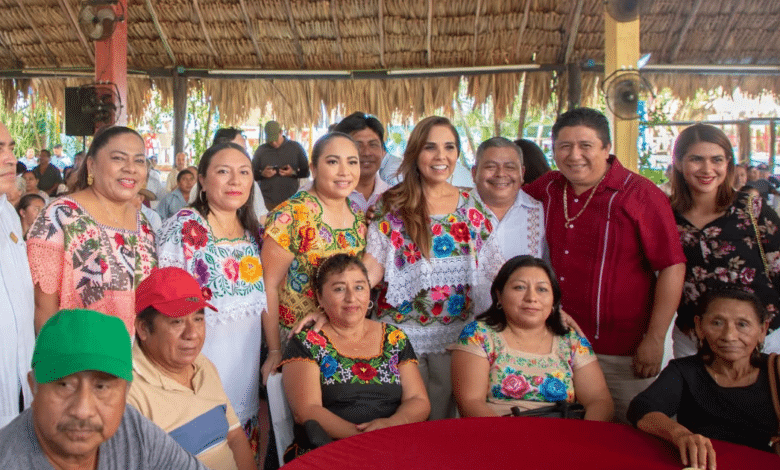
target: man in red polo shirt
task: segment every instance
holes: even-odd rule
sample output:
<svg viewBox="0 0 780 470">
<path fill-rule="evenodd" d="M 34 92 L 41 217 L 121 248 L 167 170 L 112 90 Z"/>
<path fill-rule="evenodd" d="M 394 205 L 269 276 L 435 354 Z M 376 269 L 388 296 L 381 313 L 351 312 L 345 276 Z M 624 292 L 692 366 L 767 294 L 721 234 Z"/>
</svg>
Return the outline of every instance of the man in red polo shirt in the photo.
<svg viewBox="0 0 780 470">
<path fill-rule="evenodd" d="M 624 168 L 614 155 L 610 155 L 611 145 L 608 121 L 604 115 L 594 109 L 580 108 L 562 114 L 552 128 L 554 158 L 559 171 L 549 172 L 523 188 L 532 197 L 542 201 L 546 218 L 546 231 L 551 260 L 562 289 L 562 308 L 576 320 L 592 343 L 615 401 L 615 418 L 626 423 L 625 414 L 630 400 L 649 385 L 660 370 L 664 351 L 664 339 L 681 297 L 684 275 L 685 259 L 668 199 L 651 181 Z"/>
</svg>

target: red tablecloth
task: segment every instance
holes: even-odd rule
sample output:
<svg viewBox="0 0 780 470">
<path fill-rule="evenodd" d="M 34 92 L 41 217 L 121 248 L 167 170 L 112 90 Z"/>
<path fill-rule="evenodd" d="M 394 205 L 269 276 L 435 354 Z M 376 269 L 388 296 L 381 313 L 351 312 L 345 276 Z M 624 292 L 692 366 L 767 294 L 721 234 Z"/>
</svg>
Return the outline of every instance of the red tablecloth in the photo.
<svg viewBox="0 0 780 470">
<path fill-rule="evenodd" d="M 311 452 L 286 465 L 283 469 L 334 469 L 338 470 L 361 469 L 469 469 L 473 468 L 535 470 L 678 470 L 682 468 L 677 450 L 670 444 L 625 425 L 587 421 L 537 418 L 469 418 L 420 423 L 384 429 L 343 439 Z M 721 441 L 714 441 L 718 470 L 761 470 L 780 469 L 780 456 Z"/>
</svg>

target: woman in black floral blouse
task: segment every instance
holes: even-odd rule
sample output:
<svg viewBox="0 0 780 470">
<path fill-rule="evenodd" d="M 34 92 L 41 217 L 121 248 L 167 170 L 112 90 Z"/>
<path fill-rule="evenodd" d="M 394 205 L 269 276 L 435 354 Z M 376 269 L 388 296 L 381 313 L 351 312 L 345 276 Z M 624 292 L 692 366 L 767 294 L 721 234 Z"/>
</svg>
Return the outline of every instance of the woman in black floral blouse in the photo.
<svg viewBox="0 0 780 470">
<path fill-rule="evenodd" d="M 734 191 L 731 186 L 735 170 L 733 151 L 728 137 L 718 128 L 703 124 L 696 124 L 685 129 L 677 139 L 673 150 L 674 162 L 671 203 L 676 219 L 682 245 L 687 259 L 684 289 L 673 334 L 675 358 L 696 354 L 698 341 L 693 330 L 693 317 L 699 313 L 699 304 L 704 293 L 709 290 L 727 287 L 734 287 L 755 292 L 764 303 L 771 316 L 770 331 L 764 345 L 764 352 L 780 351 L 780 314 L 780 297 L 778 293 L 780 265 L 780 218 L 761 198 L 753 199 L 745 193 Z M 757 243 L 756 227 L 760 233 L 761 245 Z"/>
</svg>

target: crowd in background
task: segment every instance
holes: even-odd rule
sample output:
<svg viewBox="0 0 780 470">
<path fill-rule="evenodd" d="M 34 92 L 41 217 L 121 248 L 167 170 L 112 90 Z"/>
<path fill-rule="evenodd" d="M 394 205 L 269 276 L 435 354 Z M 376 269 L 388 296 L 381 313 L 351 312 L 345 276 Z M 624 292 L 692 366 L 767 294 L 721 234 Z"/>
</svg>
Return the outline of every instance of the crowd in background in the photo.
<svg viewBox="0 0 780 470">
<path fill-rule="evenodd" d="M 0 439 L 13 437 L 17 452 L 57 459 L 108 458 L 119 446 L 108 431 L 87 447 L 84 434 L 94 433 L 83 394 L 95 393 L 94 403 L 114 410 L 114 432 L 131 437 L 143 415 L 164 431 L 154 438 L 182 468 L 255 469 L 267 453 L 269 423 L 263 388 L 271 374 L 280 373 L 295 420 L 295 442 L 287 449 L 271 449 L 291 459 L 330 441 L 398 424 L 463 416 L 516 416 L 550 414 L 580 405 L 583 419 L 629 423 L 674 443 L 685 465 L 715 468 L 711 437 L 764 449 L 778 430 L 768 384 L 769 352 L 779 352 L 780 219 L 765 200 L 773 191 L 772 179 L 736 164 L 729 139 L 714 126 L 698 124 L 685 129 L 676 141 L 666 189 L 625 168 L 613 154 L 607 117 L 592 109 L 580 108 L 561 114 L 552 129 L 554 172 L 540 149 L 529 141 L 493 137 L 478 146 L 472 171 L 475 187 L 467 191 L 450 183 L 462 150 L 458 131 L 445 117 L 427 117 L 415 125 L 401 158 L 386 153 L 384 127 L 375 117 L 358 112 L 346 117 L 315 143 L 310 156 L 272 120 L 264 126 L 264 142 L 251 157 L 240 129 L 220 129 L 194 168 L 182 152 L 165 180 L 146 155 L 142 136 L 128 127 L 101 128 L 88 149 L 60 172 L 62 146 L 38 152 L 38 166 L 28 171 L 14 157 L 13 138 L 0 123 L 0 284 L 0 327 L 5 332 L 0 367 Z M 102 330 L 117 343 L 110 360 L 98 360 L 90 338 Z M 62 358 L 43 351 L 55 339 L 64 342 Z M 44 429 L 41 410 L 63 420 Z M 675 360 L 663 356 L 670 328 Z M 63 405 L 53 411 L 48 393 L 62 398 Z M 36 428 L 21 438 L 23 426 Z"/>
</svg>

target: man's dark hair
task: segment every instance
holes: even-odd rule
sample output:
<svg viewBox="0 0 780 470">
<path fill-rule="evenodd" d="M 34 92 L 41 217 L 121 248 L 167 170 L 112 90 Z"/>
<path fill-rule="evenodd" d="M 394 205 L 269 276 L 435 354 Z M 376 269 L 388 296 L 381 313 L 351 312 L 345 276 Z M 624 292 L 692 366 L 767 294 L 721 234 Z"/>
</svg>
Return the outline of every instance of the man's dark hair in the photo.
<svg viewBox="0 0 780 470">
<path fill-rule="evenodd" d="M 554 145 L 560 130 L 565 127 L 584 126 L 594 130 L 604 146 L 611 144 L 609 123 L 605 115 L 595 109 L 582 107 L 574 109 L 561 114 L 557 119 L 552 128 L 552 140 Z"/>
<path fill-rule="evenodd" d="M 137 314 L 136 318 L 143 324 L 150 333 L 154 333 L 154 320 L 158 315 L 162 314 L 153 307 L 154 306 L 149 306 Z M 136 330 L 136 341 L 140 343 L 140 339 Z"/>
<path fill-rule="evenodd" d="M 370 129 L 378 135 L 384 149 L 386 150 L 384 138 L 384 128 L 381 122 L 376 117 L 359 112 L 355 112 L 345 118 L 335 126 L 333 130 L 339 132 L 351 135 L 352 132 L 359 131 L 367 128 Z"/>
<path fill-rule="evenodd" d="M 216 131 L 213 141 L 212 145 L 223 143 L 227 143 L 231 142 L 235 139 L 237 135 L 243 135 L 243 130 L 236 128 L 231 127 L 229 128 L 221 128 Z"/>
</svg>

